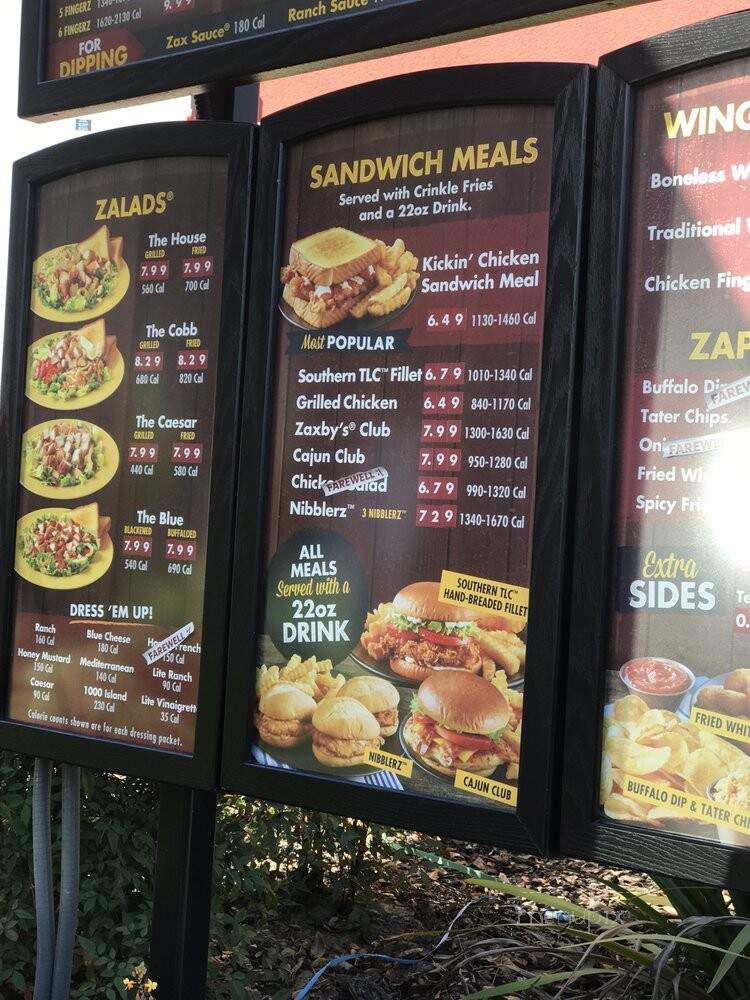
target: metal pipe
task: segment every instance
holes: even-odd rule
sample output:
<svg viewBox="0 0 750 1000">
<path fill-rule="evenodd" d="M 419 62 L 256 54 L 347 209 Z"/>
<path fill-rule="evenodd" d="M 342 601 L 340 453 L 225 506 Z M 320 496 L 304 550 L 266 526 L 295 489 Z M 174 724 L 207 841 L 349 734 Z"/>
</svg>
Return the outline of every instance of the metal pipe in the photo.
<svg viewBox="0 0 750 1000">
<path fill-rule="evenodd" d="M 51 784 L 52 766 L 49 760 L 36 759 L 34 769 L 32 811 L 33 869 L 37 933 L 36 964 L 33 1000 L 49 1000 L 52 983 L 54 962 L 55 928 L 51 833 Z"/>
<path fill-rule="evenodd" d="M 63 783 L 62 812 L 62 840 L 60 882 L 59 922 L 55 954 L 55 960 L 51 1000 L 68 1000 L 77 932 L 80 874 L 80 768 L 65 764 L 62 769 Z"/>
</svg>

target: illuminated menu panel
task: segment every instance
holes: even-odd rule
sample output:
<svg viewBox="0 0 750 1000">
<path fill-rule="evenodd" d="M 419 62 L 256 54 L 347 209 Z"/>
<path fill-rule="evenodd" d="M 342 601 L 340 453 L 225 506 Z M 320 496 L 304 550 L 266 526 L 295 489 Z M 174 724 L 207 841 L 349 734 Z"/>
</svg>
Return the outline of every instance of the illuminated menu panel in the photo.
<svg viewBox="0 0 750 1000">
<path fill-rule="evenodd" d="M 290 3 L 284 0 L 144 0 L 49 0 L 47 11 L 47 42 L 46 79 L 67 78 L 120 67 L 158 56 L 185 53 L 231 42 L 249 39 L 271 32 L 325 22 L 382 9 L 410 7 L 423 0 L 321 0 L 314 2 Z"/>
<path fill-rule="evenodd" d="M 750 244 L 747 88 L 750 64 L 743 60 L 694 71 L 650 85 L 640 95 L 635 129 L 620 454 L 620 487 L 615 541 L 617 548 L 606 703 L 602 800 L 607 817 L 642 827 L 750 848 L 750 535 L 747 512 L 750 440 Z"/>
<path fill-rule="evenodd" d="M 139 161 L 85 172 L 45 184 L 39 193 L 30 307 L 16 547 L 10 717 L 16 721 L 64 732 L 186 754 L 193 752 L 202 654 L 202 629 L 217 368 L 221 357 L 220 333 L 227 170 L 224 158 L 182 157 Z"/>
<path fill-rule="evenodd" d="M 279 315 L 264 637 L 258 650 L 255 761 L 440 799 L 513 810 L 516 804 L 520 757 L 547 267 L 553 123 L 553 108 L 517 105 L 405 115 L 342 129 L 289 148 L 283 261 L 278 289 Z"/>
</svg>

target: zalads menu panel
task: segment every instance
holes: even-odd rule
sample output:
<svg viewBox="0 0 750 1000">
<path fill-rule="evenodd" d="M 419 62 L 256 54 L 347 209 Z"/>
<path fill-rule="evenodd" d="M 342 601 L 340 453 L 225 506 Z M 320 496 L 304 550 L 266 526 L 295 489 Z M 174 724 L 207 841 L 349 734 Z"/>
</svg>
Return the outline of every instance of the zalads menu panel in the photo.
<svg viewBox="0 0 750 1000">
<path fill-rule="evenodd" d="M 185 53 L 235 41 L 254 38 L 274 31 L 333 21 L 342 17 L 394 7 L 394 16 L 405 16 L 406 9 L 425 0 L 324 0 L 290 3 L 286 0 L 116 0 L 76 0 L 69 2 L 48 0 L 46 24 L 46 79 L 67 78 L 120 67 L 158 56 Z"/>
<path fill-rule="evenodd" d="M 626 318 L 626 351 L 620 443 L 620 480 L 612 606 L 613 617 L 604 722 L 603 809 L 609 817 L 643 828 L 669 831 L 740 847 L 750 847 L 750 531 L 747 505 L 750 480 L 750 164 L 748 145 L 750 62 L 743 60 L 691 72 L 650 86 L 640 95 L 636 119 Z"/>
<path fill-rule="evenodd" d="M 271 473 L 268 484 L 265 616 L 257 663 L 253 760 L 268 767 L 328 775 L 369 786 L 498 809 L 515 809 L 520 758 L 547 260 L 553 126 L 552 106 L 508 105 L 407 114 L 327 133 L 289 146 L 286 167 L 281 271 L 276 277 L 277 329 Z"/>
<path fill-rule="evenodd" d="M 202 650 L 202 623 L 216 374 L 222 356 L 219 342 L 227 173 L 224 157 L 174 157 L 94 169 L 45 184 L 39 192 L 29 304 L 22 452 L 19 480 L 9 718 L 32 726 L 183 754 L 193 752 Z"/>
</svg>

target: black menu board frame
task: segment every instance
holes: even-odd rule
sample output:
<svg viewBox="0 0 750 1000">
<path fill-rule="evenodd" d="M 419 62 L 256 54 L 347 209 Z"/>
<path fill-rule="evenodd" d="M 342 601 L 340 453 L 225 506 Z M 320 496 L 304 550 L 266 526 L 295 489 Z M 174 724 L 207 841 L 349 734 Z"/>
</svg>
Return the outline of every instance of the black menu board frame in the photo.
<svg viewBox="0 0 750 1000">
<path fill-rule="evenodd" d="M 111 106 L 145 97 L 197 90 L 218 81 L 244 82 L 290 67 L 318 68 L 364 55 L 386 54 L 384 50 L 427 44 L 430 39 L 458 38 L 499 29 L 504 24 L 561 17 L 611 8 L 614 3 L 595 0 L 507 0 L 502 5 L 495 0 L 473 0 L 469 5 L 461 0 L 404 0 L 404 5 L 338 15 L 332 19 L 312 20 L 291 27 L 201 48 L 179 48 L 174 52 L 115 68 L 63 79 L 45 80 L 46 14 L 48 0 L 23 0 L 19 105 L 19 117 L 43 120 L 100 106 Z M 614 6 L 627 6 L 644 0 L 615 0 Z"/>
<path fill-rule="evenodd" d="M 196 788 L 213 789 L 216 785 L 220 739 L 231 559 L 233 547 L 231 522 L 227 515 L 234 503 L 242 364 L 226 363 L 219 367 L 215 411 L 207 561 L 203 611 L 203 655 L 197 702 L 195 750 L 191 756 L 138 747 L 23 724 L 9 720 L 15 543 L 27 347 L 27 332 L 38 197 L 45 184 L 83 171 L 149 159 L 187 157 L 225 158 L 228 169 L 224 255 L 225 259 L 219 336 L 227 358 L 241 359 L 243 350 L 252 184 L 251 168 L 255 131 L 254 126 L 197 122 L 136 126 L 74 140 L 22 159 L 14 165 L 10 246 L 0 422 L 3 460 L 0 479 L 2 559 L 5 569 L 0 578 L 0 746 L 23 754 Z"/>
<path fill-rule="evenodd" d="M 623 370 L 626 278 L 628 270 L 630 188 L 633 171 L 633 135 L 640 89 L 655 81 L 750 54 L 750 13 L 744 12 L 696 24 L 605 55 L 598 70 L 595 155 L 590 214 L 588 297 L 583 356 L 572 600 L 560 838 L 560 853 L 603 863 L 648 870 L 744 890 L 750 889 L 748 850 L 683 836 L 663 830 L 649 830 L 608 819 L 599 813 L 600 764 L 602 749 L 602 714 L 610 623 L 611 584 L 615 570 L 614 531 L 617 505 L 621 378 Z"/>
<path fill-rule="evenodd" d="M 336 93 L 270 118 L 263 125 L 259 142 L 259 180 L 255 251 L 251 287 L 254 317 L 251 321 L 241 453 L 237 530 L 221 788 L 267 799 L 465 839 L 497 843 L 518 850 L 545 853 L 555 805 L 553 795 L 559 756 L 559 686 L 564 640 L 568 554 L 568 480 L 571 460 L 574 375 L 579 309 L 581 248 L 590 68 L 571 64 L 521 64 L 444 70 L 410 75 Z M 541 408 L 525 699 L 528 710 L 523 727 L 522 764 L 517 813 L 512 814 L 394 791 L 369 788 L 321 775 L 306 775 L 259 765 L 249 759 L 254 727 L 251 708 L 254 698 L 258 640 L 264 601 L 264 542 L 271 450 L 270 418 L 272 413 L 277 322 L 278 275 L 284 249 L 283 179 L 288 147 L 298 141 L 336 129 L 406 113 L 486 105 L 527 104 L 552 106 L 554 112 L 546 321 L 543 339 Z"/>
</svg>

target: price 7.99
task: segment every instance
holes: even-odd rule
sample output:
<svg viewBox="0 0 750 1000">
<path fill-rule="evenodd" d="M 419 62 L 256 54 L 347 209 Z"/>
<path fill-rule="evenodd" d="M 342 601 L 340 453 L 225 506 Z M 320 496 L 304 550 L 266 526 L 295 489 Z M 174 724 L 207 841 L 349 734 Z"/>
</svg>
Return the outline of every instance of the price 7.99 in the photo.
<svg viewBox="0 0 750 1000">
<path fill-rule="evenodd" d="M 188 278 L 196 278 L 209 277 L 213 275 L 214 267 L 214 257 L 201 257 L 197 258 L 182 259 L 182 276 Z"/>
<path fill-rule="evenodd" d="M 449 441 L 456 442 L 461 440 L 462 430 L 462 422 L 450 420 L 423 420 L 421 427 L 421 442 L 426 443 L 434 441 Z"/>
</svg>

